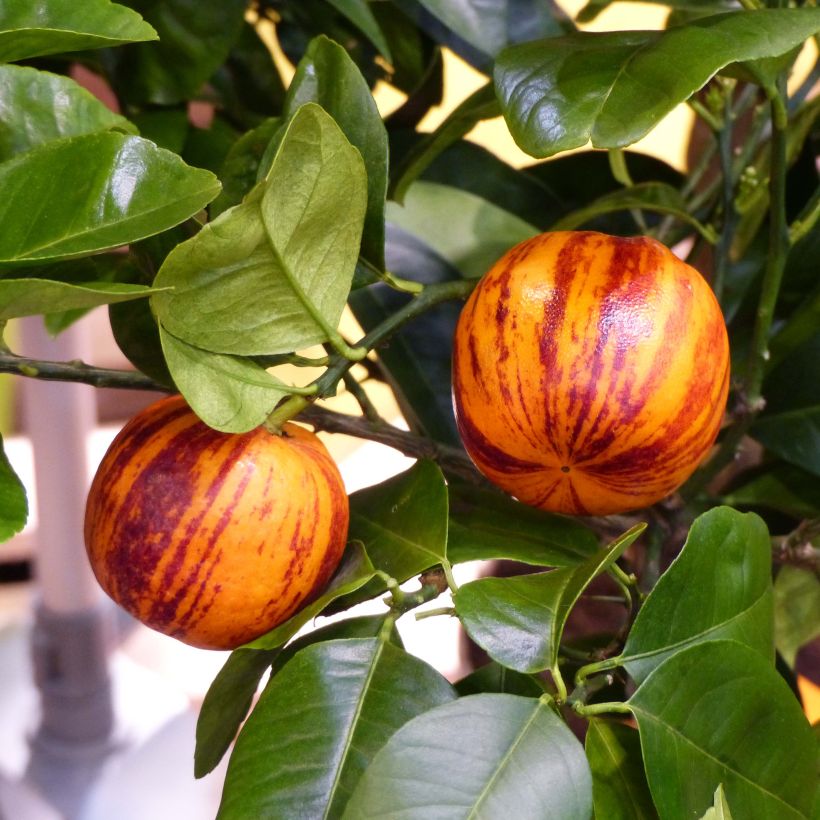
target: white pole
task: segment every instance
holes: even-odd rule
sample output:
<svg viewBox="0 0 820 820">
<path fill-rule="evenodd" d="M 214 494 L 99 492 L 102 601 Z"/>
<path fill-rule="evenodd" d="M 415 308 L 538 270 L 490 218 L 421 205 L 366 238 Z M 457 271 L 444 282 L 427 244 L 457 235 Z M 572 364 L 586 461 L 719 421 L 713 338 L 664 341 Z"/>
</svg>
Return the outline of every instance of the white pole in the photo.
<svg viewBox="0 0 820 820">
<path fill-rule="evenodd" d="M 99 604 L 102 594 L 87 561 L 83 539 L 83 517 L 89 482 L 87 446 L 88 437 L 96 424 L 96 405 L 93 387 L 83 385 L 23 378 L 23 421 L 33 446 L 38 512 L 36 574 L 42 605 L 54 613 L 72 613 L 91 609 Z M 74 325 L 54 339 L 47 334 L 40 317 L 32 317 L 21 321 L 22 353 L 35 359 L 52 360 L 86 359 L 90 344 L 83 322 Z"/>
</svg>

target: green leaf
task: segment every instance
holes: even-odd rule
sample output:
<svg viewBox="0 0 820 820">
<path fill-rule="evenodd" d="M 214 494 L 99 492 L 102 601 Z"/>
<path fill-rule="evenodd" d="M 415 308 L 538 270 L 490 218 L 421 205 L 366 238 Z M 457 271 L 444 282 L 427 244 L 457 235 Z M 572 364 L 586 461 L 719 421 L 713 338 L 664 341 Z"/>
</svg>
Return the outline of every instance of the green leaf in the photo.
<svg viewBox="0 0 820 820">
<path fill-rule="evenodd" d="M 467 484 L 451 483 L 449 490 L 450 507 L 447 555 L 451 563 L 479 560 L 507 559 L 540 566 L 576 566 L 598 550 L 598 538 L 590 529 L 575 519 L 549 513 L 524 505 L 497 491 L 481 489 Z"/>
<path fill-rule="evenodd" d="M 125 43 L 157 39 L 157 32 L 137 14 L 125 7 L 105 0 L 83 0 L 82 4 L 73 0 L 47 0 L 41 3 L 28 0 L 5 0 L 0 8 L 0 62 L 9 62 L 44 55 L 119 45 Z"/>
<path fill-rule="evenodd" d="M 521 2 L 514 0 L 418 0 L 421 4 L 457 35 L 486 55 L 493 56 L 510 43 L 563 33 L 561 14 L 552 4 L 536 0 Z"/>
<path fill-rule="evenodd" d="M 313 631 L 290 643 L 286 649 L 254 650 L 245 648 L 234 650 L 210 686 L 201 706 L 197 722 L 195 758 L 195 777 L 203 777 L 216 767 L 235 738 L 241 725 L 251 708 L 253 698 L 265 673 L 270 670 L 273 675 L 302 648 L 315 643 L 342 638 L 378 637 L 384 625 L 385 616 L 370 616 L 339 621 Z"/>
<path fill-rule="evenodd" d="M 713 806 L 708 809 L 700 820 L 732 820 L 731 813 L 725 795 L 722 784 L 718 786 L 715 792 Z"/>
<path fill-rule="evenodd" d="M 376 268 L 384 270 L 385 216 L 385 201 L 387 186 L 388 152 L 387 132 L 367 82 L 343 47 L 321 35 L 312 41 L 298 66 L 286 98 L 285 113 L 288 117 L 301 106 L 310 102 L 317 103 L 332 116 L 350 142 L 359 152 L 363 158 L 367 175 L 367 205 L 360 253 Z"/>
<path fill-rule="evenodd" d="M 594 807 L 596 820 L 652 820 L 658 816 L 652 801 L 645 775 L 638 731 L 624 724 L 594 718 L 589 722 L 585 742 L 585 748 L 591 771 Z"/>
<path fill-rule="evenodd" d="M 766 447 L 786 461 L 810 472 L 815 476 L 820 475 L 820 389 L 817 384 L 820 373 L 820 334 L 815 332 L 812 338 L 780 362 L 771 372 L 764 383 L 764 393 L 767 403 L 764 413 L 757 418 L 751 428 L 751 435 Z"/>
<path fill-rule="evenodd" d="M 288 395 L 287 387 L 263 368 L 248 359 L 203 350 L 177 338 L 160 325 L 160 341 L 169 372 L 175 384 L 193 410 L 207 425 L 223 432 L 240 433 L 254 429 L 263 423 L 281 399 Z"/>
<path fill-rule="evenodd" d="M 594 578 L 607 569 L 644 530 L 645 524 L 634 527 L 611 544 L 576 566 L 558 569 L 550 572 L 504 578 L 485 578 L 462 585 L 453 597 L 457 614 L 469 636 L 495 660 L 511 669 L 522 672 L 536 672 L 557 666 L 560 641 L 568 616 L 584 590 Z"/>
<path fill-rule="evenodd" d="M 820 635 L 820 581 L 814 573 L 797 567 L 783 566 L 780 570 L 774 583 L 775 646 L 789 666 L 794 667 L 796 656 L 800 648 Z"/>
<path fill-rule="evenodd" d="M 563 150 L 580 147 L 590 140 L 596 148 L 628 147 L 649 132 L 661 118 L 703 86 L 717 72 L 731 63 L 776 56 L 786 53 L 820 29 L 820 8 L 746 10 L 710 16 L 662 32 L 634 31 L 600 33 L 580 32 L 546 41 L 530 42 L 508 48 L 497 59 L 494 77 L 504 115 L 514 139 L 522 149 L 533 156 L 546 157 Z"/>
<path fill-rule="evenodd" d="M 0 321 L 5 321 L 12 318 L 49 313 L 65 310 L 92 307 L 146 297 L 156 292 L 156 289 L 143 286 L 108 282 L 93 282 L 82 285 L 75 285 L 57 281 L 30 278 L 0 280 Z"/>
<path fill-rule="evenodd" d="M 638 684 L 666 659 L 695 643 L 720 639 L 732 639 L 749 646 L 770 663 L 773 657 L 773 612 L 771 574 L 771 547 L 766 524 L 753 513 L 743 514 L 726 507 L 718 507 L 700 516 L 693 524 L 681 553 L 660 579 L 644 603 L 629 634 L 620 662 Z"/>
<path fill-rule="evenodd" d="M 528 697 L 539 697 L 543 694 L 544 689 L 533 676 L 520 673 L 509 669 L 495 662 L 491 661 L 460 680 L 455 685 L 456 690 L 460 696 L 484 693 L 499 693 L 517 695 Z"/>
<path fill-rule="evenodd" d="M 220 761 L 232 742 L 250 708 L 253 696 L 265 672 L 277 661 L 278 668 L 299 649 L 316 640 L 339 637 L 341 628 L 346 630 L 345 637 L 360 637 L 366 633 L 367 627 L 362 628 L 361 619 L 340 622 L 310 633 L 282 650 L 283 646 L 304 626 L 336 598 L 352 591 L 372 577 L 374 570 L 360 544 L 352 542 L 347 547 L 340 564 L 322 595 L 287 621 L 265 635 L 234 651 L 211 685 L 203 703 L 197 723 L 197 742 L 195 756 L 195 776 L 200 777 L 211 771 Z"/>
<path fill-rule="evenodd" d="M 586 206 L 563 217 L 551 226 L 550 230 L 556 231 L 576 229 L 601 215 L 619 211 L 636 209 L 668 214 L 693 227 L 704 238 L 712 244 L 718 239 L 715 233 L 689 214 L 686 203 L 678 190 L 664 183 L 649 182 L 634 185 L 603 196 Z"/>
<path fill-rule="evenodd" d="M 354 24 L 371 42 L 388 62 L 392 62 L 391 51 L 382 31 L 366 0 L 327 0 L 327 2 Z"/>
<path fill-rule="evenodd" d="M 669 658 L 648 677 L 628 702 L 638 722 L 647 776 L 654 801 L 662 817 L 698 817 L 712 804 L 715 789 L 722 783 L 729 804 L 738 817 L 765 820 L 808 818 L 817 784 L 815 737 L 788 685 L 759 653 L 734 641 L 720 640 L 691 645 Z"/>
<path fill-rule="evenodd" d="M 362 541 L 374 567 L 401 583 L 446 559 L 447 537 L 447 487 L 440 469 L 433 461 L 421 460 L 408 470 L 382 483 L 353 493 L 350 497 L 350 515 L 349 538 Z M 375 579 L 357 592 L 350 602 L 371 599 L 387 588 L 382 579 Z"/>
<path fill-rule="evenodd" d="M 269 144 L 282 126 L 282 120 L 278 117 L 271 117 L 255 128 L 248 131 L 234 143 L 227 155 L 218 176 L 222 182 L 222 192 L 210 206 L 211 219 L 214 219 L 229 208 L 239 204 L 252 189 L 257 181 L 257 172 L 263 156 Z"/>
<path fill-rule="evenodd" d="M 112 133 L 96 133 L 49 142 L 0 164 L 0 189 L 5 194 L 0 202 L 0 223 L 4 224 L 0 238 L 0 264 L 9 265 L 80 257 L 128 243 L 166 230 L 196 213 L 218 194 L 219 185 L 212 173 L 187 166 L 179 157 L 141 138 Z"/>
<path fill-rule="evenodd" d="M 394 173 L 390 189 L 390 198 L 402 205 L 408 188 L 442 152 L 465 136 L 478 122 L 499 116 L 500 110 L 492 83 L 488 82 L 471 95 L 459 105 L 430 134 L 424 134 L 412 148 L 403 156 Z"/>
<path fill-rule="evenodd" d="M 176 389 L 169 371 L 163 354 L 158 325 L 147 301 L 136 300 L 108 306 L 109 320 L 114 338 L 120 350 L 136 369 L 163 385 Z"/>
<path fill-rule="evenodd" d="M 192 345 L 215 352 L 248 355 L 266 355 L 297 350 L 328 340 L 327 327 L 335 328 L 347 298 L 357 257 L 366 200 L 365 175 L 361 159 L 331 118 L 318 106 L 308 103 L 291 120 L 266 181 L 241 205 L 230 209 L 168 255 L 155 281 L 159 285 L 175 287 L 173 293 L 158 295 L 152 303 L 165 330 Z"/>
<path fill-rule="evenodd" d="M 502 694 L 478 694 L 435 708 L 409 722 L 388 741 L 367 769 L 347 806 L 345 820 L 401 818 L 405 820 L 462 820 L 466 818 L 549 818 L 553 820 L 579 820 L 592 815 L 591 776 L 582 748 L 570 730 L 545 701 Z"/>
<path fill-rule="evenodd" d="M 141 13 L 157 29 L 160 42 L 134 45 L 114 51 L 109 56 L 117 89 L 131 102 L 167 105 L 193 98 L 226 58 L 231 46 L 239 36 L 247 4 L 246 0 L 223 0 L 213 3 L 202 3 L 195 0 L 127 0 L 127 4 Z"/>
<path fill-rule="evenodd" d="M 0 542 L 5 541 L 22 530 L 28 518 L 28 504 L 25 488 L 8 460 L 2 445 L 2 440 L 0 436 Z"/>
<path fill-rule="evenodd" d="M 537 234 L 539 230 L 513 214 L 486 200 L 459 189 L 418 180 L 406 194 L 403 206 L 390 202 L 387 207 L 387 220 L 420 239 L 461 272 L 464 277 L 477 278 L 483 275 L 510 247 Z"/>
<path fill-rule="evenodd" d="M 0 65 L 0 162 L 53 139 L 115 129 L 133 134 L 136 128 L 124 118 L 114 113 L 89 92 L 68 77 L 20 66 Z"/>
<path fill-rule="evenodd" d="M 747 505 L 764 507 L 780 511 L 797 518 L 807 518 L 820 517 L 820 487 L 815 476 L 797 467 L 782 463 L 774 465 L 764 473 L 732 490 L 721 498 L 723 503 L 730 506 Z"/>
<path fill-rule="evenodd" d="M 453 690 L 443 677 L 432 668 L 391 644 L 374 638 L 341 640 L 316 644 L 301 650 L 268 685 L 240 733 L 227 772 L 218 819 L 258 817 L 340 817 L 350 794 L 370 761 L 392 734 L 410 719 L 454 698 Z"/>
</svg>

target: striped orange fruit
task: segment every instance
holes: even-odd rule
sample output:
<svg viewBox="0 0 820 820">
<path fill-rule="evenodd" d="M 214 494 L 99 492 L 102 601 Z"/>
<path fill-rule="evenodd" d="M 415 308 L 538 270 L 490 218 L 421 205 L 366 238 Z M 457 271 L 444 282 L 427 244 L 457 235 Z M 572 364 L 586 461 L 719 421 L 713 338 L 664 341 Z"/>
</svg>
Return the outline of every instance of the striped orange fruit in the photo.
<svg viewBox="0 0 820 820">
<path fill-rule="evenodd" d="M 102 587 L 111 597 L 144 624 L 200 648 L 231 649 L 272 629 L 304 606 L 325 586 L 340 560 L 347 539 L 348 501 L 338 469 L 318 437 L 297 425 L 286 424 L 281 438 L 261 429 L 237 436 L 218 432 L 203 424 L 179 396 L 153 403 L 130 420 L 114 440 L 100 464 L 89 493 L 85 521 L 85 539 L 91 566 Z"/>
<path fill-rule="evenodd" d="M 509 250 L 482 279 L 463 308 L 454 338 L 453 393 L 458 425 L 465 447 L 481 472 L 508 493 L 533 506 L 564 513 L 604 515 L 645 507 L 670 494 L 688 478 L 713 445 L 724 413 L 729 381 L 728 339 L 720 307 L 704 278 L 660 243 L 647 237 L 620 238 L 593 232 L 556 232 L 539 235 Z"/>
</svg>

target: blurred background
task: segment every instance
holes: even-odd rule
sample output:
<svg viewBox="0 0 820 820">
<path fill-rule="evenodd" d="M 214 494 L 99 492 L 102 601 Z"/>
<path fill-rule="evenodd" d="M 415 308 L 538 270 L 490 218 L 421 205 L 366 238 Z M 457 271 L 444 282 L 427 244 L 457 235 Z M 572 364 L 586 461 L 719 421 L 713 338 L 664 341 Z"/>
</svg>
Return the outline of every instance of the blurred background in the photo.
<svg viewBox="0 0 820 820">
<path fill-rule="evenodd" d="M 157 396 L 145 393 L 48 383 L 2 375 L 0 379 L 0 426 L 10 461 L 26 485 L 32 511 L 25 531 L 0 550 L 0 820 L 31 820 L 66 817 L 88 820 L 198 820 L 216 815 L 225 763 L 203 781 L 193 779 L 194 731 L 199 704 L 228 653 L 192 649 L 136 624 L 106 600 L 87 569 L 82 542 L 82 513 L 86 489 L 103 452 L 126 419 Z M 105 309 L 94 311 L 54 340 L 45 332 L 41 319 L 22 320 L 8 330 L 20 354 L 47 359 L 79 359 L 100 367 L 129 368 L 112 338 Z M 75 651 L 78 665 L 100 663 L 109 674 L 100 678 L 98 700 L 87 703 L 73 699 L 75 692 L 51 691 L 53 708 L 79 709 L 67 735 L 76 734 L 77 744 L 63 743 L 42 728 L 65 726 L 65 715 L 44 715 L 32 660 L 36 655 L 41 677 L 51 652 Z M 322 434 L 351 492 L 406 469 L 412 462 L 388 447 L 341 436 Z M 408 650 L 432 664 L 453 681 L 465 668 L 464 648 L 455 624 L 441 618 L 418 621 L 408 616 L 398 624 Z M 94 645 L 113 648 L 108 658 L 69 645 L 54 647 L 43 643 L 37 625 L 40 604 L 68 619 L 88 609 L 103 613 L 103 636 L 93 631 Z M 634 149 L 660 158 L 685 173 L 693 116 L 681 106 Z M 487 79 L 449 52 L 445 54 L 445 93 L 442 105 L 427 114 L 421 128 L 429 131 Z M 585 28 L 601 30 L 661 28 L 668 10 L 658 5 L 617 2 Z M 532 162 L 513 143 L 501 119 L 480 123 L 468 137 L 518 166 Z M 83 735 L 84 707 L 92 711 L 110 695 L 113 706 L 113 740 L 103 744 Z M 369 381 L 368 390 L 385 420 L 402 425 L 401 415 L 385 384 Z M 820 718 L 820 691 L 804 678 L 799 681 L 811 722 Z M 375 90 L 380 109 L 385 115 L 403 103 L 403 95 L 383 83 Z M 262 32 L 287 83 L 294 70 L 279 49 L 272 26 Z M 359 410 L 353 398 L 343 392 L 330 403 L 333 409 L 354 413 Z M 193 104 L 190 113 L 194 125 L 208 126 L 208 106 Z M 37 494 L 60 501 L 49 506 L 49 519 L 38 513 Z M 344 316 L 343 334 L 355 340 L 360 334 L 351 315 Z M 460 582 L 477 573 L 478 567 L 459 566 Z M 576 0 L 561 3 L 572 16 L 582 4 Z M 104 99 L 104 89 L 95 88 L 90 74 L 89 86 Z"/>
</svg>

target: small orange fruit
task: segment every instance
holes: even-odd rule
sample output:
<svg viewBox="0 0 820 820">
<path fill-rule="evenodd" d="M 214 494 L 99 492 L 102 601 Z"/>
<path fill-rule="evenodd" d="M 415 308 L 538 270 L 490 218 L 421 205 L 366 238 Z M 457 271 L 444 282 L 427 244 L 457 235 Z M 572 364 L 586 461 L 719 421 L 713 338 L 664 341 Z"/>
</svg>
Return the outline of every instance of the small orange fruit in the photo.
<svg viewBox="0 0 820 820">
<path fill-rule="evenodd" d="M 278 437 L 261 428 L 242 435 L 221 434 L 202 423 L 180 396 L 153 403 L 130 420 L 114 440 L 100 464 L 89 493 L 85 521 L 85 540 L 91 565 L 102 587 L 113 599 L 144 624 L 199 648 L 232 649 L 272 629 L 308 603 L 326 584 L 340 560 L 348 534 L 348 500 L 339 471 L 321 441 L 313 433 L 290 423 Z"/>
<path fill-rule="evenodd" d="M 528 239 L 505 254 L 483 278 L 463 308 L 454 337 L 453 394 L 458 425 L 465 447 L 480 471 L 499 487 L 529 505 L 563 513 L 604 515 L 645 507 L 675 491 L 691 474 L 713 445 L 723 417 L 729 384 L 729 347 L 722 312 L 711 290 L 700 274 L 655 240 L 646 237 L 620 238 L 593 232 L 553 232 Z"/>
</svg>

